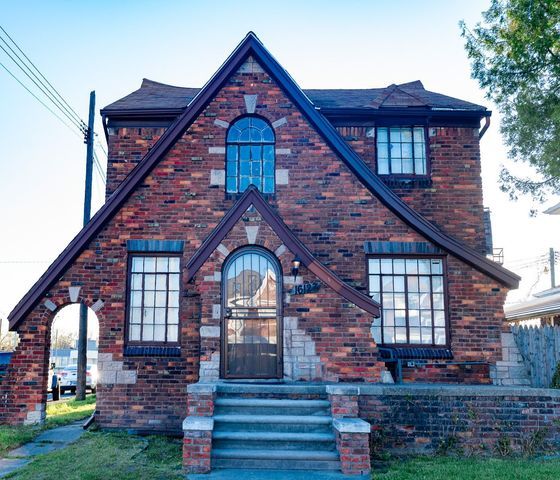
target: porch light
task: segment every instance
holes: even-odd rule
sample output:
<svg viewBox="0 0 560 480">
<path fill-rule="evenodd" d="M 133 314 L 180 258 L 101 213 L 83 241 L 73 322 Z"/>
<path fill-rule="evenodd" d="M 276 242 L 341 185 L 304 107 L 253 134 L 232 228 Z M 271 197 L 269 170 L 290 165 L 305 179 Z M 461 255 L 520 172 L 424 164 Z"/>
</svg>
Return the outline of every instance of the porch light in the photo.
<svg viewBox="0 0 560 480">
<path fill-rule="evenodd" d="M 296 281 L 299 270 L 299 266 L 300 268 L 301 261 L 297 255 L 292 261 L 292 274 L 294 278 L 294 284 Z"/>
</svg>

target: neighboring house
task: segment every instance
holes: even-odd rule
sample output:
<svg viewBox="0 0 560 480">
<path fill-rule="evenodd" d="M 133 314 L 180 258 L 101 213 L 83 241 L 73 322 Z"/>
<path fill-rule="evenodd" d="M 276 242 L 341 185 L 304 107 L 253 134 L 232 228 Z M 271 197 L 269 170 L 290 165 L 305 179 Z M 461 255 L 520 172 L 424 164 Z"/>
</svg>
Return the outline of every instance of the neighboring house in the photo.
<svg viewBox="0 0 560 480">
<path fill-rule="evenodd" d="M 384 375 L 386 355 L 406 359 L 403 370 L 404 382 L 491 383 L 490 371 L 502 355 L 500 339 L 506 293 L 517 286 L 520 277 L 487 259 L 479 143 L 491 113 L 484 107 L 426 90 L 420 81 L 369 89 L 301 90 L 253 34 L 249 34 L 203 88 L 182 88 L 144 80 L 141 88 L 101 110 L 108 143 L 107 202 L 10 313 L 10 328 L 21 335 L 12 375 L 22 381 L 10 407 L 13 422 L 40 419 L 46 381 L 41 363 L 48 360 L 47 331 L 54 313 L 74 297 L 92 307 L 99 319 L 99 381 L 96 419 L 102 427 L 178 431 L 187 411 L 187 385 L 199 382 L 269 381 L 328 383 L 378 383 Z"/>
<path fill-rule="evenodd" d="M 560 287 L 555 287 L 535 294 L 527 300 L 513 304 L 506 304 L 504 309 L 506 320 L 512 323 L 523 325 L 527 325 L 542 326 L 546 325 L 555 326 L 560 326 Z"/>
</svg>

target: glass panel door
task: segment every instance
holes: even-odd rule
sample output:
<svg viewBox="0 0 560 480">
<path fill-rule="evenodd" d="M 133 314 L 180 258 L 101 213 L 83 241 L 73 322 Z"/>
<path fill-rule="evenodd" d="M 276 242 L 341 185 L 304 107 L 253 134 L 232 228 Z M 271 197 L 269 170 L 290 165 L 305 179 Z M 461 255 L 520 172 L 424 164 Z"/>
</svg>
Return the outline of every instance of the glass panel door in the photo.
<svg viewBox="0 0 560 480">
<path fill-rule="evenodd" d="M 225 378 L 278 378 L 281 374 L 279 330 L 279 313 L 278 309 L 280 288 L 277 284 L 277 279 L 281 278 L 276 260 L 266 251 L 258 249 L 246 249 L 236 254 L 226 262 L 223 279 L 224 284 L 223 333 L 224 342 L 223 371 Z"/>
</svg>

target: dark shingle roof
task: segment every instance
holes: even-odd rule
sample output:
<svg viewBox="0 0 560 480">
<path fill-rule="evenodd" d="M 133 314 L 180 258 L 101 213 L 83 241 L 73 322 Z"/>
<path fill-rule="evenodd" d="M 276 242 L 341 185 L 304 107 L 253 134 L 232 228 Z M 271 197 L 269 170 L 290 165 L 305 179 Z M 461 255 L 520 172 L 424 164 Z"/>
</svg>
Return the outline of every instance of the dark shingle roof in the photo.
<svg viewBox="0 0 560 480">
<path fill-rule="evenodd" d="M 398 85 L 393 85 L 383 88 L 361 89 L 308 89 L 303 91 L 315 106 L 325 109 L 373 109 L 418 107 L 439 110 L 486 111 L 485 107 L 462 100 L 426 90 L 420 80 Z M 109 115 L 113 112 L 121 112 L 139 110 L 183 110 L 201 89 L 196 88 L 180 87 L 168 85 L 150 80 L 144 79 L 139 89 L 105 107 L 102 112 Z"/>
</svg>

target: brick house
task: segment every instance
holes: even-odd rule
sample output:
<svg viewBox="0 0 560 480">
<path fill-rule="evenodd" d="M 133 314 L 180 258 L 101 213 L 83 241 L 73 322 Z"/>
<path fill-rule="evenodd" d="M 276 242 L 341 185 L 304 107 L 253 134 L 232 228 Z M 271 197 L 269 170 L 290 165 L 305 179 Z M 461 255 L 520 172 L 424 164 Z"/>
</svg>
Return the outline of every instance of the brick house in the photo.
<svg viewBox="0 0 560 480">
<path fill-rule="evenodd" d="M 329 401 L 334 417 L 357 417 L 355 384 L 373 384 L 389 379 L 388 371 L 405 382 L 490 383 L 494 366 L 501 358 L 502 307 L 508 290 L 517 287 L 519 277 L 486 258 L 479 143 L 491 116 L 484 107 L 426 90 L 420 81 L 365 90 L 302 90 L 251 32 L 203 88 L 181 88 L 144 80 L 140 89 L 101 110 L 108 144 L 107 202 L 10 313 L 10 328 L 21 337 L 4 390 L 3 420 L 13 423 L 39 421 L 44 415 L 47 365 L 52 318 L 63 305 L 81 301 L 94 310 L 99 318 L 99 372 L 97 421 L 101 426 L 149 431 L 180 431 L 185 415 L 185 462 L 190 471 L 208 471 L 215 416 L 214 408 L 257 408 L 235 402 L 240 393 L 251 402 L 260 394 L 272 401 L 261 408 L 279 408 L 287 399 L 320 409 Z M 339 452 L 348 441 L 359 457 L 366 431 L 356 418 L 335 420 Z M 338 461 L 318 454 L 290 460 L 314 462 L 310 468 L 332 467 Z M 343 458 L 344 471 L 367 471 L 356 459 Z M 235 455 L 226 455 L 215 464 L 228 463 Z"/>
</svg>

